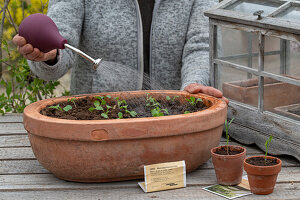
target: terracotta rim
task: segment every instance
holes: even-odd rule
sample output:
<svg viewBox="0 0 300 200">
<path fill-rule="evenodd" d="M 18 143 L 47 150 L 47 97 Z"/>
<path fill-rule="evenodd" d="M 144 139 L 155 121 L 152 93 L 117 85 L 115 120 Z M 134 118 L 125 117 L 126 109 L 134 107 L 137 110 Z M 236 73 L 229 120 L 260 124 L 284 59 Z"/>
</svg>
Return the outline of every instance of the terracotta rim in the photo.
<svg viewBox="0 0 300 200">
<path fill-rule="evenodd" d="M 72 121 L 72 124 L 78 122 L 78 121 L 85 122 L 97 122 L 97 123 L 101 122 L 105 124 L 106 122 L 110 121 L 109 124 L 112 121 L 108 120 L 71 120 L 54 118 L 43 115 L 39 113 L 43 108 L 54 103 L 64 102 L 72 97 L 76 97 L 83 98 L 91 96 L 106 95 L 110 94 L 110 95 L 122 93 L 129 94 L 140 93 L 140 91 L 126 91 L 124 92 L 111 92 L 101 93 L 85 94 L 70 96 L 65 96 L 42 100 L 31 104 L 26 107 L 24 111 L 24 115 L 28 113 L 27 109 L 34 109 L 37 113 L 32 116 L 34 119 L 34 117 L 40 120 L 46 119 L 47 120 L 54 120 L 58 122 L 62 122 L 66 123 Z M 202 94 L 191 94 L 184 91 L 168 90 L 146 90 L 148 91 L 143 93 L 153 93 L 160 94 L 158 93 L 171 94 L 180 94 L 184 96 L 204 97 L 206 99 L 212 103 L 212 106 L 207 109 L 202 111 L 185 114 L 174 115 L 166 116 L 159 117 L 160 120 L 162 118 L 166 119 L 167 118 L 176 118 L 180 116 L 183 116 L 194 115 L 200 112 L 203 113 L 208 112 L 212 109 L 227 107 L 226 103 L 221 99 L 216 98 L 208 95 Z M 148 119 L 155 120 L 159 119 L 156 117 L 144 117 L 146 118 L 118 119 L 113 119 L 114 121 L 118 121 L 118 123 L 121 121 L 130 121 L 135 120 L 142 121 Z"/>
<path fill-rule="evenodd" d="M 229 145 L 227 146 L 235 149 L 242 149 L 243 151 L 241 153 L 233 155 L 222 155 L 215 153 L 217 149 L 221 148 L 222 147 L 226 147 L 226 145 L 221 146 L 215 147 L 211 149 L 211 154 L 215 156 L 215 157 L 219 157 L 234 158 L 242 156 L 244 154 L 246 154 L 246 148 L 236 145 Z"/>
<path fill-rule="evenodd" d="M 262 158 L 266 157 L 264 156 L 250 156 L 252 157 L 245 158 L 244 161 L 244 165 L 248 166 L 246 167 L 257 168 L 264 168 L 262 169 L 274 168 L 280 166 L 282 163 L 282 161 L 278 158 L 271 156 L 267 156 L 267 158 L 272 159 L 276 159 L 277 163 L 276 165 L 267 166 L 263 166 L 253 165 L 246 162 L 249 159 L 257 157 Z"/>
<path fill-rule="evenodd" d="M 167 136 L 180 135 L 203 131 L 223 126 L 226 117 L 227 109 L 227 105 L 223 100 L 203 94 L 191 94 L 184 91 L 164 90 L 148 90 L 146 91 L 114 92 L 87 94 L 80 95 L 69 97 L 61 97 L 43 100 L 33 103 L 26 107 L 23 114 L 24 126 L 29 133 L 40 136 L 58 139 L 89 141 L 93 140 L 90 135 L 86 135 L 87 133 L 92 134 L 95 130 L 97 134 L 109 136 L 104 140 L 113 140 L 147 138 Z M 68 120 L 48 117 L 40 114 L 40 110 L 48 105 L 65 101 L 73 97 L 82 98 L 91 96 L 106 95 L 116 96 L 125 95 L 141 95 L 144 93 L 157 94 L 176 95 L 189 97 L 190 96 L 199 97 L 213 104 L 207 109 L 202 111 L 186 114 L 168 116 L 140 118 L 101 120 Z M 200 127 L 195 125 L 190 126 L 191 123 L 198 123 L 201 121 L 205 121 L 204 125 Z M 161 128 L 165 129 L 163 135 L 159 134 L 157 129 L 158 123 Z M 124 129 L 125 126 L 127 130 L 131 129 L 134 134 L 121 132 L 119 131 Z M 184 132 L 177 130 L 179 126 L 184 127 L 185 131 Z M 154 127 L 150 129 L 146 127 Z"/>
</svg>

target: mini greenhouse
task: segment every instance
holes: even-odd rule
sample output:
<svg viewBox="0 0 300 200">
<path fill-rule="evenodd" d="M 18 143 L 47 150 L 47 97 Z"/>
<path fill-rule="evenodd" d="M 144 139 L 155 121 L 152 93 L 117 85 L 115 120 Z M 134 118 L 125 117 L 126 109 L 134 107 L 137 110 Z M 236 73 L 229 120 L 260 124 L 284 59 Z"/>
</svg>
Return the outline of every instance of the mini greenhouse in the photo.
<svg viewBox="0 0 300 200">
<path fill-rule="evenodd" d="M 210 36 L 210 59 L 211 81 L 214 87 L 223 91 L 224 96 L 230 99 L 228 118 L 236 118 L 230 128 L 231 136 L 240 142 L 248 144 L 256 143 L 259 147 L 263 148 L 266 138 L 272 135 L 274 140 L 270 152 L 274 154 L 285 154 L 295 156 L 299 161 L 300 157 L 300 54 L 300 2 L 283 0 L 225 0 L 212 9 L 204 13 L 209 18 Z"/>
</svg>

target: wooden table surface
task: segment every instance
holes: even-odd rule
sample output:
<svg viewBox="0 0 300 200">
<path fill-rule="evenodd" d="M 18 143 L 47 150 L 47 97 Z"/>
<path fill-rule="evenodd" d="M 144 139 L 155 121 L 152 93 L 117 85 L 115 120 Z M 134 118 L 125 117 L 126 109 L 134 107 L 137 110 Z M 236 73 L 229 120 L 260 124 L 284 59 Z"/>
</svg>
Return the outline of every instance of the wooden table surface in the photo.
<svg viewBox="0 0 300 200">
<path fill-rule="evenodd" d="M 215 174 L 211 160 L 199 167 L 199 169 L 187 175 L 187 188 L 151 193 L 144 193 L 139 187 L 137 181 L 128 181 L 108 183 L 79 183 L 63 181 L 57 178 L 41 166 L 35 157 L 31 149 L 27 134 L 23 127 L 21 115 L 10 115 L 8 116 L 0 116 L 0 199 L 11 199 L 15 200 L 20 199 L 61 199 L 151 199 L 211 199 L 218 200 L 223 198 L 203 190 L 202 188 L 216 183 L 216 179 Z M 300 199 L 300 162 L 291 157 L 285 156 L 278 156 L 283 162 L 282 169 L 278 177 L 276 186 L 274 192 L 268 196 L 252 195 L 241 198 L 245 199 L 266 199 L 271 200 L 278 199 Z M 252 146 L 246 146 L 247 150 L 247 156 L 254 155 L 260 155 L 264 153 L 253 144 Z M 220 145 L 225 145 L 225 139 L 222 137 Z M 232 144 L 239 144 L 235 142 L 229 142 Z"/>
</svg>

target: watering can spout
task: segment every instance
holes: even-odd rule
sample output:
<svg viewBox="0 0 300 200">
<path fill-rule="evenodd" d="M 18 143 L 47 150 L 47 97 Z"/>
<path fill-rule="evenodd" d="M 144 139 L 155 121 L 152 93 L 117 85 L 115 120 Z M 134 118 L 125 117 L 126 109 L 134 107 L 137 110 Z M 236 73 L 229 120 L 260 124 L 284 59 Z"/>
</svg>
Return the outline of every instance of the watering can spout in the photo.
<svg viewBox="0 0 300 200">
<path fill-rule="evenodd" d="M 94 59 L 78 49 L 68 44 L 66 39 L 60 35 L 59 31 L 56 25 L 51 18 L 46 15 L 40 13 L 36 13 L 29 16 L 25 18 L 22 22 L 19 27 L 19 35 L 25 38 L 27 43 L 31 44 L 34 48 L 38 48 L 42 52 L 46 53 L 54 49 L 63 49 L 67 48 L 78 54 L 93 64 L 93 68 L 96 70 L 100 63 L 101 59 Z"/>
</svg>

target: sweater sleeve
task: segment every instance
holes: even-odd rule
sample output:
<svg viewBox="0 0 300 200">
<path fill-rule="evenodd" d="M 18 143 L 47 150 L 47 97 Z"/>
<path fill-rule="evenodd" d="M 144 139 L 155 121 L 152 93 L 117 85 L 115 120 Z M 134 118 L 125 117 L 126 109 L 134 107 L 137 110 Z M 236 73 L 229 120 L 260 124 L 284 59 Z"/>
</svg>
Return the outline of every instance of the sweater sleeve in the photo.
<svg viewBox="0 0 300 200">
<path fill-rule="evenodd" d="M 182 90 L 188 85 L 192 83 L 198 83 L 204 85 L 209 85 L 209 33 L 208 18 L 205 17 L 203 13 L 206 9 L 207 10 L 212 7 L 217 1 L 215 0 L 195 0 L 191 13 L 187 34 L 186 41 L 183 52 L 182 60 L 181 79 L 182 84 L 180 89 Z"/>
<path fill-rule="evenodd" d="M 75 47 L 78 47 L 80 39 L 84 15 L 84 0 L 50 0 L 47 15 L 54 21 L 58 28 L 61 35 L 67 39 L 69 44 Z M 31 70 L 40 78 L 47 81 L 50 80 L 55 80 L 63 76 L 74 63 L 75 55 L 72 51 L 68 49 L 59 50 L 58 54 L 58 62 L 54 65 L 49 65 L 44 62 L 40 62 L 28 61 Z"/>
</svg>

